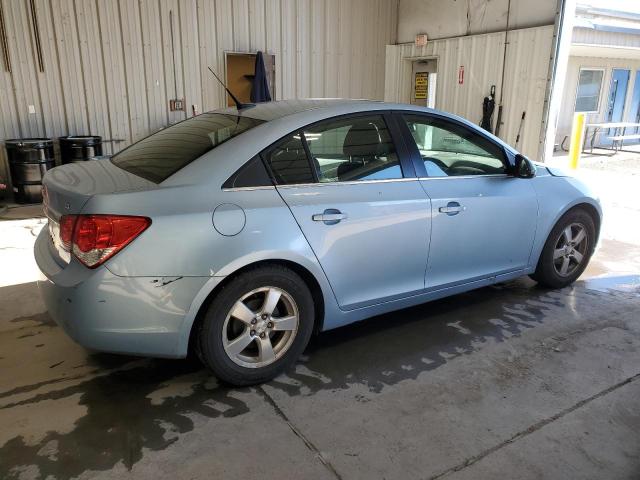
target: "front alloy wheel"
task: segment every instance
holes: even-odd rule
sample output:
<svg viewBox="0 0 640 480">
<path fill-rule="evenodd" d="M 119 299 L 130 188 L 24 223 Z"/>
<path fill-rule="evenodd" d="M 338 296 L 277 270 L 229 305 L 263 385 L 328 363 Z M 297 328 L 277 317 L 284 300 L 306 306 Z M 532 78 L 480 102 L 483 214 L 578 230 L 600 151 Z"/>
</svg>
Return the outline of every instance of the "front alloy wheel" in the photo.
<svg viewBox="0 0 640 480">
<path fill-rule="evenodd" d="M 530 276 L 542 286 L 553 288 L 561 288 L 571 284 L 583 273 L 592 255 L 597 234 L 594 218 L 585 209 L 578 207 L 569 211 L 562 217 L 558 221 L 550 233 L 541 252 L 535 272 Z"/>
<path fill-rule="evenodd" d="M 553 263 L 555 271 L 559 276 L 566 277 L 572 275 L 580 266 L 586 256 L 588 245 L 588 240 L 585 226 L 579 223 L 572 223 L 565 228 L 557 239 L 554 251 Z"/>
</svg>

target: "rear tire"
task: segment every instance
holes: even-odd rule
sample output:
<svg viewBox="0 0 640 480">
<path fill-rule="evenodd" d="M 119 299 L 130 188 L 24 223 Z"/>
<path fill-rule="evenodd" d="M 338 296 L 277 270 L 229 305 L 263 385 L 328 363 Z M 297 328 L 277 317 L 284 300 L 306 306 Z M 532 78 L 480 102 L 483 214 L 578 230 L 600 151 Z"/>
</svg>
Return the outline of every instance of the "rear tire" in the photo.
<svg viewBox="0 0 640 480">
<path fill-rule="evenodd" d="M 530 276 L 542 286 L 550 288 L 562 288 L 571 284 L 583 273 L 589 262 L 595 246 L 596 230 L 593 218 L 584 210 L 579 208 L 567 212 L 555 225 L 546 241 L 539 259 L 535 273 Z"/>
<path fill-rule="evenodd" d="M 284 267 L 273 265 L 249 270 L 237 276 L 220 290 L 209 306 L 198 333 L 197 346 L 200 359 L 223 381 L 236 386 L 243 386 L 261 383 L 272 379 L 292 366 L 307 345 L 313 330 L 314 318 L 314 299 L 302 278 L 294 272 Z"/>
</svg>

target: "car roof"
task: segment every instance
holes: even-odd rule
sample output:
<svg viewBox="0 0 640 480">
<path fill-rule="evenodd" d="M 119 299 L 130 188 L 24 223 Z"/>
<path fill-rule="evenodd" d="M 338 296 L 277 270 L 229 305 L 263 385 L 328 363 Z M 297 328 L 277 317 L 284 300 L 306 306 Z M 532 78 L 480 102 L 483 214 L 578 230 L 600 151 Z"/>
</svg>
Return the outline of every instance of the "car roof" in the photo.
<svg viewBox="0 0 640 480">
<path fill-rule="evenodd" d="M 363 100 L 333 98 L 321 99 L 295 99 L 258 103 L 253 106 L 238 110 L 235 106 L 215 111 L 215 113 L 220 113 L 252 118 L 265 121 L 271 121 L 292 115 L 312 110 L 329 110 L 347 106 L 353 106 L 378 104 L 382 104 L 383 102 L 371 100 Z"/>
<path fill-rule="evenodd" d="M 386 110 L 399 110 L 418 113 L 431 113 L 465 124 L 498 142 L 507 148 L 514 151 L 512 147 L 490 133 L 480 129 L 477 125 L 464 118 L 451 113 L 417 105 L 362 99 L 327 98 L 313 99 L 292 99 L 258 103 L 252 106 L 238 110 L 235 106 L 217 110 L 211 112 L 251 118 L 274 124 L 291 125 L 295 120 L 299 121 L 301 126 L 314 120 L 352 113 Z"/>
<path fill-rule="evenodd" d="M 235 106 L 208 112 L 251 118 L 264 122 L 223 143 L 177 172 L 162 183 L 169 185 L 175 185 L 191 183 L 203 183 L 214 180 L 206 172 L 210 170 L 209 162 L 215 162 L 221 184 L 244 163 L 273 143 L 294 131 L 316 122 L 343 115 L 385 111 L 404 111 L 414 113 L 428 113 L 457 121 L 502 145 L 510 152 L 516 151 L 498 138 L 465 119 L 449 113 L 415 105 L 392 103 L 370 100 L 336 99 L 293 99 L 260 103 L 248 108 L 238 110 Z"/>
<path fill-rule="evenodd" d="M 466 125 L 484 135 L 489 137 L 509 150 L 516 153 L 512 147 L 491 133 L 481 129 L 475 124 L 466 119 L 451 113 L 417 105 L 362 99 L 327 98 L 313 99 L 293 99 L 258 103 L 253 106 L 239 110 L 235 107 L 231 107 L 214 112 L 247 117 L 271 123 L 278 123 L 291 126 L 294 121 L 299 121 L 301 126 L 310 121 L 340 115 L 370 111 L 391 110 L 400 110 L 410 112 L 435 114 Z"/>
</svg>

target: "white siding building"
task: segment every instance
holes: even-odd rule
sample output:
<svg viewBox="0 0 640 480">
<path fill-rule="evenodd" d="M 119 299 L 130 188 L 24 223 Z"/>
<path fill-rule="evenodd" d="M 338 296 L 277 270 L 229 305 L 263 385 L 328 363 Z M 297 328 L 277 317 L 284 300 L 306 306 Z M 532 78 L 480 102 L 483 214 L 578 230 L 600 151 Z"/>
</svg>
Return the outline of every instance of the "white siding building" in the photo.
<svg viewBox="0 0 640 480">
<path fill-rule="evenodd" d="M 578 6 L 573 31 L 572 41 L 556 135 L 556 144 L 568 147 L 568 140 L 564 139 L 570 135 L 573 116 L 576 111 L 586 112 L 586 123 L 613 122 L 640 122 L 640 14 Z M 595 142 L 608 143 L 606 134 L 601 134 Z M 629 129 L 625 134 L 636 133 Z"/>
</svg>

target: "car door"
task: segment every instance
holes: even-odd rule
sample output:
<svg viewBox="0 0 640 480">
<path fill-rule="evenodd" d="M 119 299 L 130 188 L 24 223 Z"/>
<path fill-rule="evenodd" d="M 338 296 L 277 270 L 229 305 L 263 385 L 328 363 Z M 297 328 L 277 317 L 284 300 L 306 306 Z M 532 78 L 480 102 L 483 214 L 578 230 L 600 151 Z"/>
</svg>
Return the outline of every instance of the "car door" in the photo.
<svg viewBox="0 0 640 480">
<path fill-rule="evenodd" d="M 538 201 L 530 179 L 516 178 L 510 174 L 509 160 L 503 147 L 481 133 L 465 125 L 441 116 L 404 113 L 400 115 L 405 137 L 413 150 L 415 165 L 422 186 L 431 200 L 432 218 L 431 244 L 424 285 L 429 289 L 447 287 L 497 275 L 520 271 L 527 267 L 537 224 Z"/>
<path fill-rule="evenodd" d="M 406 296 L 424 289 L 424 274 L 428 253 L 430 229 L 430 202 L 415 175 L 404 144 L 396 145 L 389 126 L 390 116 L 369 113 L 362 115 L 341 116 L 315 124 L 292 134 L 262 154 L 277 184 L 277 189 L 295 217 L 327 276 L 341 308 L 352 309 Z"/>
</svg>

